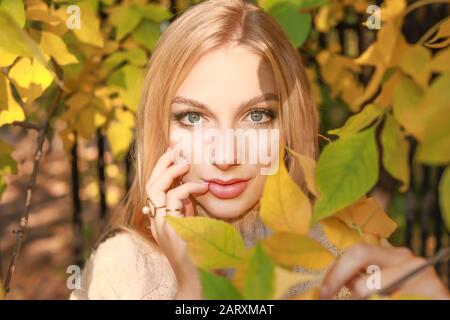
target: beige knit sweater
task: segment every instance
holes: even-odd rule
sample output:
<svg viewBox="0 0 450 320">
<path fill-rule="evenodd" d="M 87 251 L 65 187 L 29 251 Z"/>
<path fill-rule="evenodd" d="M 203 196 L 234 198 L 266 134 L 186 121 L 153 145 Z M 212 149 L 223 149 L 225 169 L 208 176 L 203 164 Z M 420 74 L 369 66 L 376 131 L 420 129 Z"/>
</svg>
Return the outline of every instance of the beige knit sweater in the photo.
<svg viewBox="0 0 450 320">
<path fill-rule="evenodd" d="M 173 299 L 177 291 L 177 281 L 173 270 L 167 258 L 160 250 L 157 245 L 145 239 L 136 232 L 128 231 L 121 231 L 101 243 L 91 255 L 84 268 L 81 277 L 81 287 L 71 292 L 70 299 L 78 300 L 93 299 L 131 299 L 135 300 L 158 299 Z M 247 213 L 244 218 L 237 221 L 230 221 L 241 233 L 248 248 L 254 245 L 255 241 L 270 234 L 270 230 L 264 227 L 256 209 Z M 336 255 L 336 249 L 326 239 L 321 231 L 317 229 L 312 229 L 311 236 L 320 242 Z M 287 298 L 306 291 L 318 283 L 306 283 L 290 289 Z M 295 269 L 299 272 L 311 272 L 303 269 Z M 206 215 L 203 211 L 198 215 Z M 319 273 L 318 282 L 322 278 Z M 344 293 L 343 298 L 348 294 Z"/>
</svg>

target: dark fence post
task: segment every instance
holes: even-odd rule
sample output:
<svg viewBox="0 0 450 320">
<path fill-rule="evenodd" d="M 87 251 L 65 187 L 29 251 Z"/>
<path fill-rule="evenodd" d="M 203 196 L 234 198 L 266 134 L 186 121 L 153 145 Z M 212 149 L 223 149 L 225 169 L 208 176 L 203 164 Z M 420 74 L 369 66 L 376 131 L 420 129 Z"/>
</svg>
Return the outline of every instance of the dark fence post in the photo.
<svg viewBox="0 0 450 320">
<path fill-rule="evenodd" d="M 104 159 L 105 147 L 105 139 L 102 133 L 100 127 L 97 131 L 97 137 L 98 159 L 98 174 L 99 192 L 100 214 L 100 220 L 103 225 L 107 211 L 106 197 L 105 176 L 105 163 Z"/>
<path fill-rule="evenodd" d="M 71 162 L 72 191 L 73 213 L 72 218 L 74 237 L 74 252 L 75 264 L 81 267 L 84 263 L 83 254 L 83 227 L 81 213 L 81 203 L 79 195 L 79 188 L 80 190 L 79 181 L 78 159 L 77 148 L 78 142 L 77 133 L 73 132 L 75 137 L 71 152 L 72 157 Z"/>
</svg>

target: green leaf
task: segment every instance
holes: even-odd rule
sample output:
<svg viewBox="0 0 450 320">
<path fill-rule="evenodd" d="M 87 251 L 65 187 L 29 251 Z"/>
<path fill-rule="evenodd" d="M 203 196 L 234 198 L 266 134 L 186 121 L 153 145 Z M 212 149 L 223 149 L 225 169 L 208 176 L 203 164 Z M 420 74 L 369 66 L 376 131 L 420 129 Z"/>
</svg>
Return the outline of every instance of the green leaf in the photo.
<svg viewBox="0 0 450 320">
<path fill-rule="evenodd" d="M 136 6 L 142 16 L 153 21 L 154 22 L 159 24 L 160 23 L 166 20 L 168 20 L 172 17 L 172 13 L 165 7 L 161 5 L 155 4 L 145 4 L 147 5 Z"/>
<path fill-rule="evenodd" d="M 447 228 L 447 230 L 450 230 L 450 167 L 447 167 L 444 172 L 441 178 L 439 185 L 439 200 L 442 213 L 442 216 L 445 224 Z"/>
<path fill-rule="evenodd" d="M 246 274 L 243 291 L 244 299 L 259 300 L 271 299 L 274 291 L 274 270 L 275 266 L 272 260 L 265 253 L 262 248 L 260 243 L 258 243 L 255 248 L 251 256 Z"/>
<path fill-rule="evenodd" d="M 17 165 L 16 161 L 12 158 L 11 154 L 13 150 L 12 146 L 3 141 L 0 141 L 0 201 L 2 195 L 6 188 L 7 184 L 5 178 L 6 175 L 13 174 L 17 174 Z"/>
<path fill-rule="evenodd" d="M 374 104 L 368 104 L 363 110 L 356 114 L 348 118 L 343 127 L 336 129 L 328 131 L 328 134 L 336 135 L 341 138 L 346 137 L 358 132 L 363 129 L 370 125 L 370 124 L 384 113 L 384 109 Z"/>
<path fill-rule="evenodd" d="M 174 229 L 180 237 L 186 241 L 190 256 L 195 264 L 200 267 L 205 269 L 228 268 L 236 265 L 244 254 L 246 249 L 244 242 L 240 234 L 236 228 L 226 222 L 215 219 L 204 217 L 188 217 L 180 218 L 166 215 L 165 219 Z"/>
<path fill-rule="evenodd" d="M 382 155 L 382 159 L 384 167 L 393 177 L 401 181 L 403 184 L 400 188 L 400 192 L 405 192 L 409 186 L 409 163 L 408 159 L 409 153 L 409 144 L 404 134 L 401 130 L 395 119 L 390 115 L 388 114 L 386 118 L 381 136 L 381 142 L 383 150 Z"/>
<path fill-rule="evenodd" d="M 311 30 L 311 23 L 312 19 L 310 14 L 304 13 L 299 13 L 299 6 L 292 2 L 280 2 L 269 8 L 269 14 L 275 18 L 282 27 L 295 48 L 301 46 L 306 40 Z"/>
<path fill-rule="evenodd" d="M 134 8 L 133 6 L 121 5 L 115 7 L 111 13 L 109 17 L 112 25 L 116 27 L 116 39 L 120 40 L 137 27 L 141 20 L 142 16 L 138 8 Z"/>
<path fill-rule="evenodd" d="M 310 9 L 317 8 L 326 4 L 328 4 L 329 0 L 259 0 L 258 3 L 259 6 L 266 11 L 269 11 L 271 7 L 272 7 L 280 3 L 287 2 L 294 4 L 298 9 Z"/>
<path fill-rule="evenodd" d="M 366 130 L 348 137 L 340 139 L 327 145 L 320 156 L 318 161 L 316 175 L 317 186 L 319 190 L 320 196 L 315 205 L 313 216 L 313 224 L 324 218 L 333 214 L 337 211 L 351 204 L 363 196 L 373 187 L 377 180 L 379 172 L 378 153 L 375 138 L 375 126 Z"/>
<path fill-rule="evenodd" d="M 233 285 L 230 280 L 222 276 L 219 276 L 215 274 L 202 269 L 203 268 L 198 268 L 200 279 L 202 286 L 202 291 L 203 299 L 208 300 L 241 300 L 243 299 L 239 292 Z"/>
<path fill-rule="evenodd" d="M 135 40 L 137 42 L 147 48 L 151 51 L 153 51 L 159 39 L 161 33 L 159 24 L 152 22 L 148 20 L 143 20 L 132 34 L 132 36 Z"/>
</svg>

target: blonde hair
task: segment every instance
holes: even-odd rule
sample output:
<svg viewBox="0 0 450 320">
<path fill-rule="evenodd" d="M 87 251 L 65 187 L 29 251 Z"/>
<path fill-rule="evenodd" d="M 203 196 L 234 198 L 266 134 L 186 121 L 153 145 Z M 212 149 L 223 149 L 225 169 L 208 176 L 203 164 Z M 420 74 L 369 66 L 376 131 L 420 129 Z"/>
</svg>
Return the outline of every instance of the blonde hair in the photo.
<svg viewBox="0 0 450 320">
<path fill-rule="evenodd" d="M 164 31 L 149 61 L 143 85 L 140 103 L 136 116 L 135 142 L 132 151 L 135 167 L 131 188 L 113 214 L 111 226 L 137 231 L 147 239 L 152 239 L 151 234 L 147 227 L 148 221 L 141 211 L 145 201 L 145 185 L 156 162 L 169 145 L 169 112 L 171 101 L 180 85 L 197 61 L 206 54 L 232 43 L 242 44 L 263 57 L 272 69 L 280 99 L 279 121 L 282 142 L 293 150 L 315 159 L 317 152 L 318 114 L 312 99 L 311 92 L 303 64 L 299 55 L 275 20 L 257 6 L 240 0 L 208 0 L 189 8 Z M 302 173 L 294 161 L 287 161 L 287 166 L 290 174 L 299 185 L 303 186 Z"/>
</svg>

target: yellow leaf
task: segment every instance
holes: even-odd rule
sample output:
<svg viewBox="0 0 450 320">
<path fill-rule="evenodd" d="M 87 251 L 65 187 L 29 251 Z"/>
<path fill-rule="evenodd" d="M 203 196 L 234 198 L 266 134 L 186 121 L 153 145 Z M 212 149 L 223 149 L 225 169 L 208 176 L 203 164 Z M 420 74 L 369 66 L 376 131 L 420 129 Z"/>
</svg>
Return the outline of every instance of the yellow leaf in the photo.
<svg viewBox="0 0 450 320">
<path fill-rule="evenodd" d="M 23 0 L 3 0 L 1 1 L 0 2 L 0 8 L 4 9 L 5 11 L 9 13 L 19 26 L 22 28 L 25 26 L 25 12 Z"/>
<path fill-rule="evenodd" d="M 285 298 L 286 294 L 287 294 L 289 289 L 294 286 L 299 284 L 308 282 L 316 280 L 317 276 L 311 273 L 304 273 L 293 271 L 288 270 L 282 267 L 275 266 L 275 276 L 274 295 L 273 299 L 281 299 Z"/>
<path fill-rule="evenodd" d="M 333 255 L 318 242 L 306 236 L 292 233 L 276 233 L 264 239 L 261 242 L 265 251 L 272 257 L 277 264 L 287 267 L 301 266 L 307 269 L 316 270 L 322 270 L 327 268 L 335 259 Z"/>
<path fill-rule="evenodd" d="M 450 47 L 446 48 L 448 49 L 442 50 L 436 53 L 436 54 L 429 63 L 428 67 L 430 71 L 439 72 L 449 71 L 450 69 Z"/>
<path fill-rule="evenodd" d="M 433 48 L 442 48 L 447 47 L 450 43 L 450 17 L 449 17 L 444 20 L 443 21 L 439 26 L 438 32 L 429 40 L 427 41 L 426 46 Z M 440 40 L 442 41 L 437 41 Z"/>
<path fill-rule="evenodd" d="M 353 101 L 352 106 L 353 110 L 358 110 L 363 103 L 375 95 L 380 85 L 386 70 L 391 67 L 395 66 L 398 62 L 398 58 L 401 54 L 405 47 L 405 42 L 401 33 L 401 20 L 399 17 L 395 17 L 384 24 L 380 31 L 378 32 L 376 42 L 369 47 L 360 57 L 355 60 L 356 63 L 366 65 L 371 65 L 376 67 L 375 71 L 370 80 L 364 92 L 364 94 Z"/>
<path fill-rule="evenodd" d="M 91 139 L 94 135 L 97 129 L 103 125 L 106 122 L 107 118 L 92 105 L 84 108 L 78 113 L 75 124 L 75 129 L 83 138 L 87 139 Z M 127 132 L 123 131 L 124 137 L 123 135 L 122 139 L 127 139 Z M 118 145 L 120 146 L 122 141 L 117 141 Z"/>
<path fill-rule="evenodd" d="M 380 94 L 376 97 L 375 101 L 375 105 L 376 104 L 383 108 L 388 108 L 392 106 L 392 102 L 394 91 L 400 78 L 399 72 L 395 71 L 393 75 L 392 75 L 382 84 L 382 88 Z"/>
<path fill-rule="evenodd" d="M 403 14 L 406 8 L 406 1 L 404 0 L 385 0 L 387 1 L 383 1 L 383 6 L 382 4 L 380 16 L 382 20 L 383 21 L 387 21 L 395 18 Z"/>
<path fill-rule="evenodd" d="M 4 75 L 0 73 L 0 126 L 11 123 L 15 121 L 21 121 L 25 120 L 25 115 L 21 107 L 14 98 L 12 94 L 9 81 Z"/>
<path fill-rule="evenodd" d="M 319 193 L 317 189 L 315 178 L 316 162 L 315 160 L 299 153 L 292 149 L 288 148 L 287 148 L 295 157 L 299 163 L 302 169 L 302 170 L 308 190 L 316 197 L 318 197 Z"/>
<path fill-rule="evenodd" d="M 323 6 L 319 9 L 319 11 L 315 17 L 314 22 L 316 30 L 320 32 L 327 32 L 336 25 L 343 19 L 344 15 L 344 9 L 342 4 L 335 2 L 331 4 Z"/>
<path fill-rule="evenodd" d="M 99 47 L 103 47 L 104 43 L 103 37 L 100 28 L 100 22 L 98 17 L 96 8 L 92 4 L 85 0 L 79 3 L 80 10 L 81 14 L 80 15 L 81 21 L 79 30 L 78 28 L 72 29 L 77 38 L 82 42 L 95 46 Z"/>
<path fill-rule="evenodd" d="M 62 20 L 57 16 L 55 15 L 54 11 L 50 10 L 49 9 L 46 3 L 40 0 L 28 0 L 27 5 L 26 16 L 27 20 L 31 20 L 44 22 L 52 26 L 56 26 L 62 24 Z"/>
<path fill-rule="evenodd" d="M 7 67 L 9 66 L 15 61 L 18 56 L 17 54 L 13 54 L 7 51 L 0 47 L 0 67 Z"/>
<path fill-rule="evenodd" d="M 279 158 L 280 162 L 279 169 L 276 174 L 267 176 L 263 193 L 260 203 L 260 214 L 261 218 L 266 225 L 274 231 L 283 232 L 289 232 L 301 234 L 307 234 L 309 229 L 309 224 L 311 217 L 312 208 L 308 198 L 290 176 L 284 164 L 283 158 L 280 154 Z"/>
<path fill-rule="evenodd" d="M 208 270 L 211 269 L 235 267 L 243 257 L 246 251 L 244 242 L 237 229 L 225 222 L 215 219 L 204 217 L 186 217 L 182 218 L 170 216 L 166 216 L 165 219 L 174 229 L 177 234 L 187 243 L 189 254 L 195 265 Z"/>
<path fill-rule="evenodd" d="M 115 159 L 122 159 L 127 153 L 129 149 L 133 137 L 133 133 L 129 127 L 123 123 L 111 122 L 107 130 L 107 136 L 109 143 L 111 147 L 111 150 Z"/>
<path fill-rule="evenodd" d="M 49 87 L 53 80 L 52 74 L 40 63 L 33 59 L 24 57 L 14 64 L 9 73 L 10 78 L 16 86 L 22 99 L 27 102 L 33 101 L 40 96 Z"/>
<path fill-rule="evenodd" d="M 394 232 L 398 225 L 391 219 L 387 215 L 374 198 L 362 198 L 361 200 L 339 211 L 334 217 L 338 218 L 344 222 L 348 226 L 362 233 L 368 233 L 383 238 L 387 238 Z"/>
<path fill-rule="evenodd" d="M 428 65 L 431 59 L 431 52 L 427 49 L 419 45 L 410 46 L 403 54 L 400 64 L 400 68 L 407 74 L 411 76 L 422 88 L 426 88 L 431 74 Z"/>
<path fill-rule="evenodd" d="M 388 114 L 386 118 L 381 136 L 381 143 L 383 148 L 382 157 L 383 164 L 386 170 L 395 178 L 402 182 L 402 186 L 400 187 L 400 191 L 403 192 L 407 191 L 409 187 L 409 181 L 410 177 L 409 170 L 409 144 L 404 134 L 401 130 L 395 119 L 390 115 Z"/>
<path fill-rule="evenodd" d="M 10 15 L 0 8 L 0 48 L 11 55 L 33 57 L 38 60 L 45 66 L 46 62 L 42 53 L 37 45 L 28 35 L 16 22 Z"/>
<path fill-rule="evenodd" d="M 72 54 L 68 50 L 65 43 L 60 37 L 53 34 L 49 32 L 43 31 L 41 33 L 41 39 L 40 46 L 43 52 L 51 56 L 56 60 L 59 65 L 65 65 L 79 62 L 78 59 Z"/>
<path fill-rule="evenodd" d="M 321 221 L 320 224 L 324 233 L 329 241 L 337 248 L 342 250 L 347 248 L 357 243 L 365 242 L 364 241 L 360 233 L 356 230 L 347 226 L 343 221 L 335 217 L 331 216 Z"/>
</svg>

